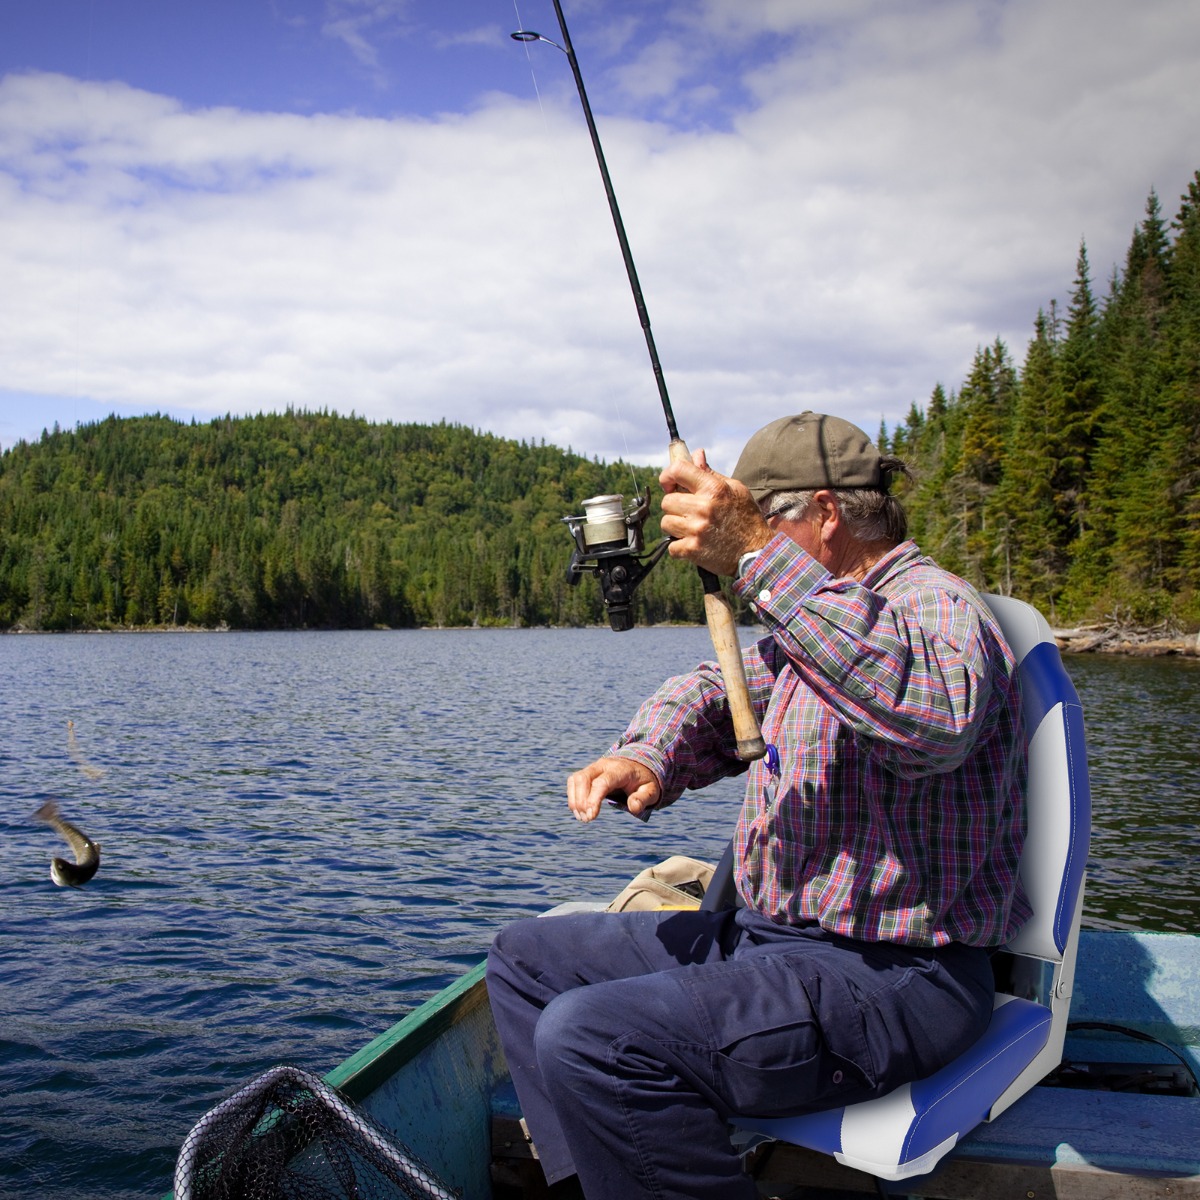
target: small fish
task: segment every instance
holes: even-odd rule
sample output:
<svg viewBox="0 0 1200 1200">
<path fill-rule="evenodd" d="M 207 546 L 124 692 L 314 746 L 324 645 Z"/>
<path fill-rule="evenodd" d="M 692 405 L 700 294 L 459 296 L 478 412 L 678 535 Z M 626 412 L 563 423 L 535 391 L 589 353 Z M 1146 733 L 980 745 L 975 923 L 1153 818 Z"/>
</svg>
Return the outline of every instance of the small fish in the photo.
<svg viewBox="0 0 1200 1200">
<path fill-rule="evenodd" d="M 57 802 L 49 800 L 34 813 L 34 817 L 52 826 L 66 841 L 75 855 L 74 865 L 61 857 L 54 857 L 51 861 L 51 878 L 57 886 L 81 887 L 95 875 L 100 861 L 100 845 L 89 838 L 59 815 Z"/>
</svg>

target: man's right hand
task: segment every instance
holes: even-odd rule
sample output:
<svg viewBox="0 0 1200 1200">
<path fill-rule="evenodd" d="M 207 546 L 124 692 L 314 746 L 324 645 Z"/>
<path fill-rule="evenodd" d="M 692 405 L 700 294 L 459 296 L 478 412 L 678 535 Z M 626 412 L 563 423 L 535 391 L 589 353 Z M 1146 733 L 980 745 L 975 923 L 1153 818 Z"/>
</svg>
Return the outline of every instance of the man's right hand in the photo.
<svg viewBox="0 0 1200 1200">
<path fill-rule="evenodd" d="M 617 791 L 626 795 L 626 805 L 632 814 L 638 815 L 657 804 L 661 798 L 661 784 L 650 769 L 636 760 L 623 757 L 603 757 L 570 775 L 567 781 L 568 805 L 578 821 L 589 822 L 597 817 L 606 798 Z"/>
<path fill-rule="evenodd" d="M 708 467 L 703 449 L 697 451 L 692 462 L 685 459 L 673 461 L 660 473 L 660 483 L 663 488 L 661 530 L 672 538 L 669 548 L 672 557 L 685 559 L 718 575 L 735 576 L 740 559 L 746 552 L 760 550 L 772 538 L 772 531 L 748 488 L 738 480 L 721 475 Z"/>
</svg>

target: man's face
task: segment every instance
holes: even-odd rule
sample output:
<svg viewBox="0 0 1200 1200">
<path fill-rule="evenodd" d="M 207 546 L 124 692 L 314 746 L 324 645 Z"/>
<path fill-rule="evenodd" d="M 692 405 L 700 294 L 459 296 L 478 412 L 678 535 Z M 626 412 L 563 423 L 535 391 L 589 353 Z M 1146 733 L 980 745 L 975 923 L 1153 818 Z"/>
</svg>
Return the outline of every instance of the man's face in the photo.
<svg viewBox="0 0 1200 1200">
<path fill-rule="evenodd" d="M 815 559 L 821 562 L 823 511 L 815 501 L 810 501 L 799 517 L 790 518 L 777 514 L 767 516 L 766 520 L 773 533 L 784 533 Z"/>
<path fill-rule="evenodd" d="M 770 512 L 770 500 L 764 500 L 762 508 L 771 532 L 786 534 L 800 549 L 814 557 L 818 562 L 827 565 L 828 548 L 821 535 L 829 511 L 828 506 L 820 503 L 821 498 L 829 494 L 823 491 L 811 499 L 799 516 L 786 516 Z"/>
</svg>

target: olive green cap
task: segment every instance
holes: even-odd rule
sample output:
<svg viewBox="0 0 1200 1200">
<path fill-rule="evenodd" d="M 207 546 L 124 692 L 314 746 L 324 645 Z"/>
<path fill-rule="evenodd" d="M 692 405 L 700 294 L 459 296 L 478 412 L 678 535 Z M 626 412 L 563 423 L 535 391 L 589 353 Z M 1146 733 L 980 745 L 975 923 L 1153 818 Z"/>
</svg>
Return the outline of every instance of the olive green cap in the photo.
<svg viewBox="0 0 1200 1200">
<path fill-rule="evenodd" d="M 879 451 L 863 431 L 841 418 L 808 412 L 780 418 L 763 427 L 749 439 L 733 471 L 733 477 L 746 485 L 758 503 L 777 492 L 814 490 L 824 488 L 867 488 L 885 490 Z"/>
</svg>

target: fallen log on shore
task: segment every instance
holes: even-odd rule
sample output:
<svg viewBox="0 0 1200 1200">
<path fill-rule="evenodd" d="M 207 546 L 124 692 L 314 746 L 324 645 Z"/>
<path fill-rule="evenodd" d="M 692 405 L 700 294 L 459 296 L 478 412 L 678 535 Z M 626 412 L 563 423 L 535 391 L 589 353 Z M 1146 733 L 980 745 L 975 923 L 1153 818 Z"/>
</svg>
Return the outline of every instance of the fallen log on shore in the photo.
<svg viewBox="0 0 1200 1200">
<path fill-rule="evenodd" d="M 1171 655 L 1200 656 L 1200 633 L 1184 633 L 1161 626 L 1150 628 L 1136 627 L 1116 623 L 1107 625 L 1091 625 L 1051 630 L 1061 651 L 1071 653 L 1102 653 L 1123 654 L 1140 657 L 1154 657 Z"/>
</svg>

